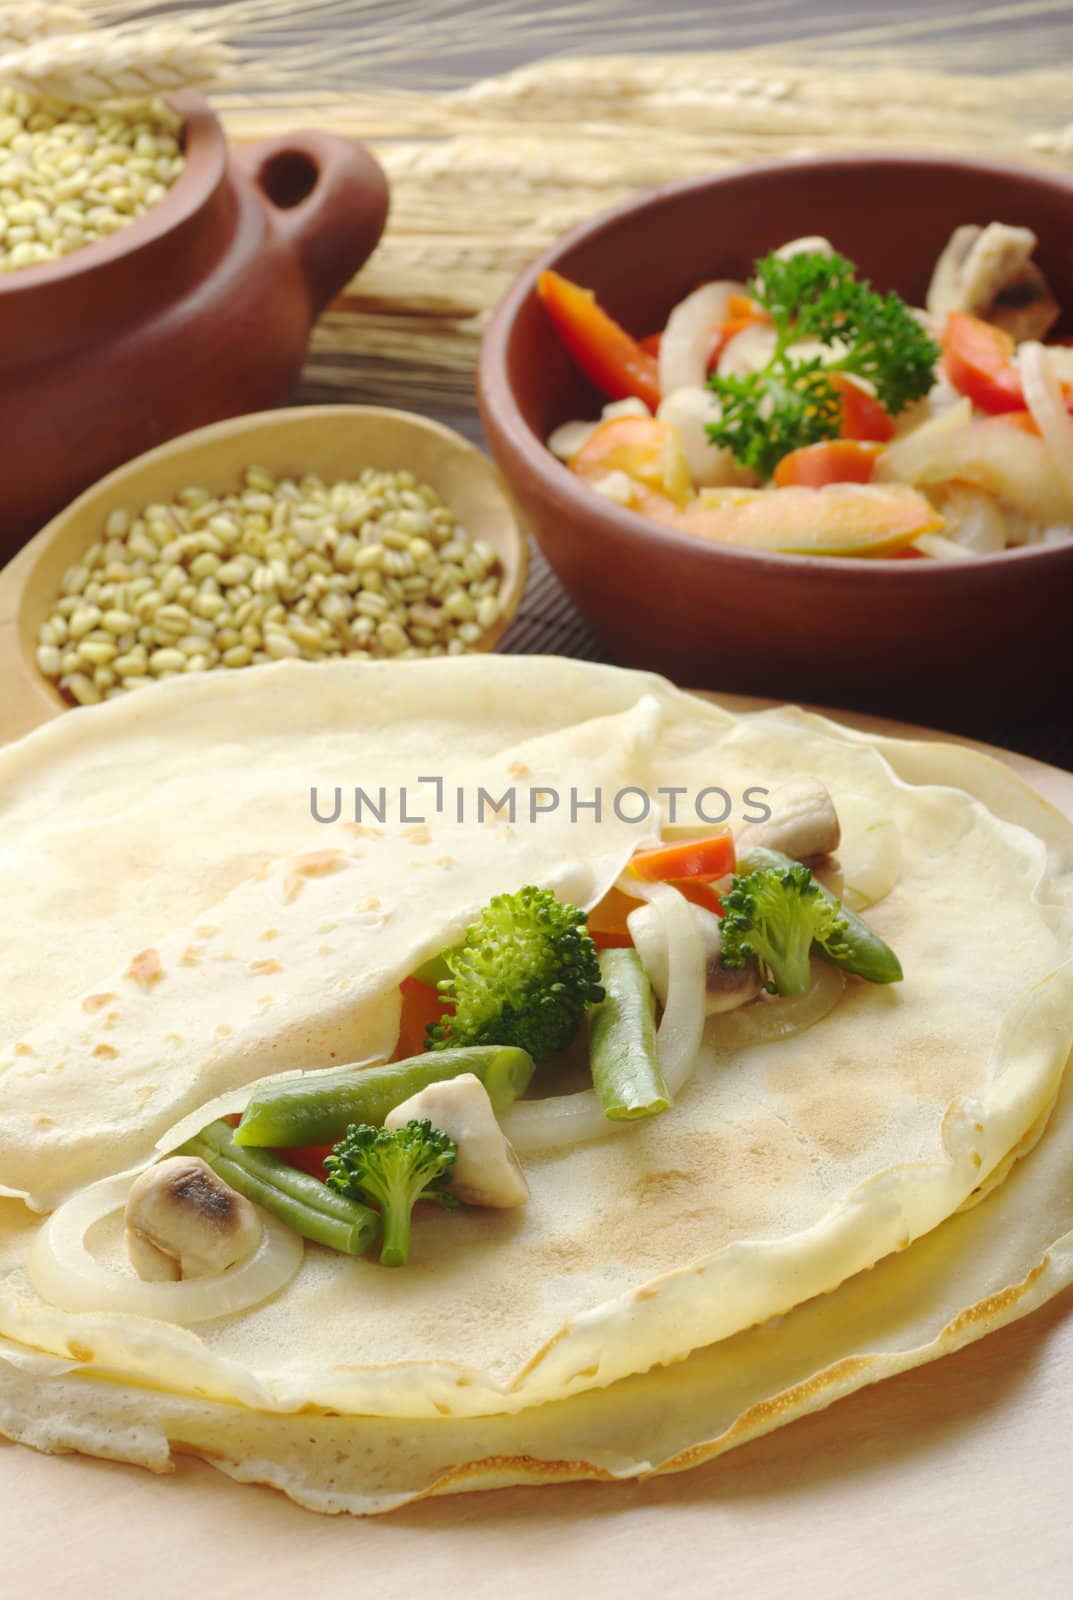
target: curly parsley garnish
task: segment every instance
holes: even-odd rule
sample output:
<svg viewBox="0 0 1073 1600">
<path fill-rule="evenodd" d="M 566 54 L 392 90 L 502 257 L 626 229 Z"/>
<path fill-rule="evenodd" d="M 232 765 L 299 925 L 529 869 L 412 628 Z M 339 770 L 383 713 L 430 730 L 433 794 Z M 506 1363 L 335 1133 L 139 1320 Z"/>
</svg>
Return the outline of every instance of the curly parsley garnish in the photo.
<svg viewBox="0 0 1073 1600">
<path fill-rule="evenodd" d="M 722 418 L 706 426 L 710 443 L 729 448 L 737 459 L 767 480 L 783 457 L 796 449 L 839 436 L 843 404 L 832 374 L 851 374 L 869 381 L 881 403 L 892 416 L 929 391 L 940 350 L 908 307 L 895 293 L 881 294 L 856 276 L 854 264 L 837 253 L 804 252 L 783 258 L 774 252 L 758 262 L 749 293 L 771 318 L 776 338 L 775 350 L 765 368 L 743 376 L 712 376 L 708 384 L 721 400 Z M 833 358 L 795 356 L 789 347 L 803 340 L 815 340 L 835 351 Z"/>
</svg>

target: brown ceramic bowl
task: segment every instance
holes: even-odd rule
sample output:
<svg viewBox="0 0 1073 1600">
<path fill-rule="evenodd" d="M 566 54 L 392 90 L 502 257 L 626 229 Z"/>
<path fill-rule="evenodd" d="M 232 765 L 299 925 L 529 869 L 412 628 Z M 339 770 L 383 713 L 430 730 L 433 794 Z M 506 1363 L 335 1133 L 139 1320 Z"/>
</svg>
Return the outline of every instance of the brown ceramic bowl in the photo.
<svg viewBox="0 0 1073 1600">
<path fill-rule="evenodd" d="M 171 437 L 211 421 L 284 403 L 297 382 L 314 320 L 374 249 L 384 226 L 388 201 L 386 179 L 372 156 L 356 141 L 314 131 L 297 132 L 230 151 L 222 129 L 204 98 L 187 92 L 172 99 L 184 116 L 185 168 L 161 201 L 118 232 L 64 258 L 0 276 L 0 563 L 81 491 L 110 469 Z"/>
<path fill-rule="evenodd" d="M 1073 607 L 1073 545 L 1016 549 L 968 564 L 783 556 L 719 547 L 661 527 L 597 495 L 551 455 L 543 441 L 564 420 L 599 416 L 600 397 L 579 375 L 554 333 L 534 288 L 539 272 L 549 266 L 593 289 L 608 311 L 639 337 L 661 327 L 674 304 L 699 283 L 716 277 L 748 277 L 754 259 L 796 235 L 825 234 L 876 283 L 921 304 L 935 259 L 956 224 L 1000 220 L 1033 228 L 1041 240 L 1037 257 L 1066 310 L 1062 333 L 1073 333 L 1073 183 L 1055 175 L 951 157 L 879 156 L 779 161 L 672 186 L 629 202 L 570 233 L 521 275 L 496 313 L 483 343 L 478 388 L 486 435 L 527 520 L 569 594 L 616 662 L 657 669 L 686 684 L 894 713 L 935 725 L 993 728 L 1005 719 L 1022 722 L 1069 705 L 1073 678 L 1069 620 Z"/>
</svg>

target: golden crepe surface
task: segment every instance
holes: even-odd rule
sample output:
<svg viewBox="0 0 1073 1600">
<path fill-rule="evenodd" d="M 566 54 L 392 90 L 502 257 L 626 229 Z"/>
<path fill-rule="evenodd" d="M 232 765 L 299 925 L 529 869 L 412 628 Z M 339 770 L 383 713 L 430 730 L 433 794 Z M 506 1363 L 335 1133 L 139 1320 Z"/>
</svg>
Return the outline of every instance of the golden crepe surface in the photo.
<svg viewBox="0 0 1073 1600">
<path fill-rule="evenodd" d="M 774 785 L 807 771 L 897 822 L 905 865 L 901 882 L 869 917 L 902 957 L 907 980 L 894 991 L 853 984 L 832 1015 L 798 1038 L 730 1053 L 712 1019 L 696 1074 L 671 1113 L 612 1139 L 526 1160 L 534 1197 L 522 1215 L 420 1214 L 411 1266 L 399 1274 L 311 1249 L 300 1275 L 269 1305 L 197 1333 L 119 1316 L 68 1316 L 36 1301 L 21 1266 L 38 1221 L 15 1199 L 2 1205 L 0 1327 L 7 1340 L 0 1428 L 48 1448 L 84 1447 L 162 1466 L 169 1436 L 208 1452 L 228 1410 L 227 1470 L 272 1481 L 323 1509 L 380 1509 L 441 1482 L 472 1486 L 564 1472 L 564 1451 L 582 1474 L 641 1472 L 731 1442 L 1030 1307 L 1066 1280 L 1068 1249 L 1041 1256 L 1064 1232 L 1043 1170 L 1058 1130 L 975 1211 L 943 1221 L 994 1183 L 1038 1133 L 1059 1087 L 1070 1043 L 1068 828 L 1036 797 L 981 758 L 945 747 L 870 741 L 794 711 L 735 718 L 642 675 L 560 661 L 495 658 L 433 665 L 279 667 L 180 685 L 66 719 L 0 756 L 6 825 L 0 877 L 9 904 L 27 905 L 26 936 L 4 951 L 0 1181 L 42 1203 L 144 1159 L 174 1118 L 264 1072 L 266 1040 L 284 1039 L 286 1065 L 325 1068 L 394 1030 L 397 980 L 457 932 L 490 891 L 542 880 L 584 901 L 613 879 L 638 830 L 541 819 L 540 825 L 359 834 L 309 821 L 309 783 L 397 783 L 434 771 L 474 782 L 645 788 Z M 148 1028 L 180 1035 L 162 1090 L 95 1117 L 92 996 L 118 992 L 136 1015 L 129 1050 Z M 227 927 L 231 895 L 236 936 L 276 935 L 223 961 L 168 959 L 148 984 L 129 971 L 138 952 L 186 952 L 204 929 Z M 352 986 L 327 1008 L 312 986 L 308 949 L 314 929 L 343 920 Z M 221 1040 L 214 1011 L 195 1037 L 188 1013 L 206 966 L 228 972 L 231 1033 Z M 891 1317 L 870 1289 L 883 1273 L 910 1283 L 918 1320 Z M 998 1251 L 983 1220 L 1019 1190 L 1035 1196 L 1022 1231 L 1004 1224 Z M 1031 1287 L 943 1335 L 960 1313 L 1033 1273 Z M 345 1413 L 319 1421 L 302 1450 L 289 1412 L 306 1406 Z M 117 1378 L 171 1391 L 146 1411 Z M 864 1333 L 870 1315 L 890 1350 L 875 1361 Z M 61 1074 L 35 1071 L 83 1035 Z M 392 907 L 386 922 L 356 915 L 372 898 Z M 346 1436 L 347 1472 L 326 1467 Z M 279 971 L 251 971 L 267 947 Z M 455 868 L 410 865 L 449 854 Z M 842 1376 L 812 1383 L 834 1361 Z M 987 808 L 952 783 L 987 794 Z M 464 1469 L 493 1454 L 500 1466 Z"/>
</svg>

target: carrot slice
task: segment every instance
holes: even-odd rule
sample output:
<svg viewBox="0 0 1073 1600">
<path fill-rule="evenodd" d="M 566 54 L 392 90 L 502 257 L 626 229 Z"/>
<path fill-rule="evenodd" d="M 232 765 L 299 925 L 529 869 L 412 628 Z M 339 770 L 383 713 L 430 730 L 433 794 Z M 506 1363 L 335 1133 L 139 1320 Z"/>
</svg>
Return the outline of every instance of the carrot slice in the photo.
<svg viewBox="0 0 1073 1600">
<path fill-rule="evenodd" d="M 571 470 L 583 478 L 597 482 L 615 471 L 623 472 L 636 483 L 683 506 L 693 493 L 692 478 L 677 435 L 668 423 L 653 418 L 626 416 L 611 419 L 599 425 L 570 462 Z"/>
<path fill-rule="evenodd" d="M 995 425 L 1014 428 L 1026 434 L 1040 437 L 1039 426 L 1031 412 L 1027 410 L 1021 411 L 1009 411 L 998 414 L 991 418 L 990 422 Z"/>
<path fill-rule="evenodd" d="M 644 902 L 626 894 L 613 885 L 587 915 L 587 929 L 596 942 L 600 939 L 620 939 L 626 943 L 630 943 L 627 926 L 627 917 Z"/>
<path fill-rule="evenodd" d="M 711 835 L 637 852 L 629 863 L 628 872 L 646 882 L 672 881 L 678 886 L 681 880 L 709 883 L 726 876 L 734 871 L 735 857 L 733 838 L 728 828 Z"/>
<path fill-rule="evenodd" d="M 791 452 L 777 464 L 773 481 L 777 487 L 802 486 L 821 488 L 829 484 L 853 482 L 866 483 L 871 480 L 876 460 L 882 448 L 879 444 L 862 442 L 854 438 L 820 442 Z"/>
<path fill-rule="evenodd" d="M 725 913 L 721 901 L 712 886 L 706 882 L 695 879 L 670 880 L 670 885 L 681 893 L 684 898 L 721 918 Z"/>
</svg>

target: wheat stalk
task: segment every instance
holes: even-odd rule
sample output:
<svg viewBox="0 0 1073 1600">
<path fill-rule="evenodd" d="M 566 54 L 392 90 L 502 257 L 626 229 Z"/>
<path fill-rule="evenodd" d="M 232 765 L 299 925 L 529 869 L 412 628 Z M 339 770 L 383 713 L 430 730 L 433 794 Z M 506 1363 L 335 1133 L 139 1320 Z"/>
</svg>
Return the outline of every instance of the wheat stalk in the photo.
<svg viewBox="0 0 1073 1600">
<path fill-rule="evenodd" d="M 231 60 L 231 54 L 218 39 L 177 26 L 163 25 L 132 33 L 97 31 L 44 38 L 25 48 L 0 54 L 0 80 L 23 90 L 81 104 L 105 101 L 145 100 L 161 94 L 214 81 Z"/>
<path fill-rule="evenodd" d="M 85 30 L 89 25 L 85 13 L 70 6 L 39 3 L 35 0 L 20 0 L 19 4 L 0 4 L 0 53 L 18 50 L 43 38 Z"/>
<path fill-rule="evenodd" d="M 982 0 L 975 13 L 939 0 L 926 14 L 900 18 L 896 8 L 816 27 L 812 36 L 787 45 L 782 0 L 720 0 L 718 53 L 711 50 L 711 17 L 666 0 L 657 19 L 663 54 L 652 53 L 653 13 L 630 17 L 617 0 L 469 0 L 422 0 L 420 7 L 361 0 L 230 0 L 207 8 L 204 3 L 181 12 L 188 27 L 228 31 L 247 70 L 243 86 L 213 95 L 231 139 L 261 138 L 308 122 L 371 142 L 391 180 L 392 208 L 387 234 L 370 261 L 318 328 L 305 377 L 304 396 L 469 408 L 473 370 L 484 320 L 519 268 L 571 225 L 643 188 L 761 157 L 915 145 L 971 151 L 1073 171 L 1070 73 L 1059 66 L 1069 55 L 1069 0 Z M 575 58 L 540 61 L 477 85 L 446 89 L 490 38 L 516 59 L 530 59 L 568 36 Z M 145 26 L 159 10 L 158 0 L 84 0 L 94 21 L 130 28 Z M 437 89 L 420 86 L 434 72 Z"/>
</svg>

